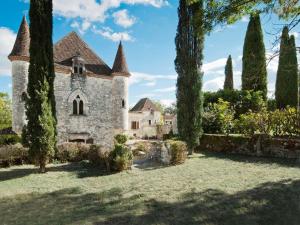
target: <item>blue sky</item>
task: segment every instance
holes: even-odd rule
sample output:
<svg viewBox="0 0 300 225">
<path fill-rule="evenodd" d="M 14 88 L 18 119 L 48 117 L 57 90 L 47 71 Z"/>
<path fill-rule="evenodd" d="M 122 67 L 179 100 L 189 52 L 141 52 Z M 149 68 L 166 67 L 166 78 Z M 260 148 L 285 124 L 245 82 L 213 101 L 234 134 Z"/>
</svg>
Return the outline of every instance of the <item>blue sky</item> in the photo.
<svg viewBox="0 0 300 225">
<path fill-rule="evenodd" d="M 170 104 L 175 101 L 176 73 L 174 69 L 175 47 L 174 40 L 177 24 L 177 0 L 71 0 L 53 0 L 54 6 L 54 43 L 74 29 L 108 65 L 112 66 L 117 49 L 118 42 L 121 38 L 124 44 L 128 65 L 133 75 L 130 79 L 130 105 L 135 104 L 141 97 L 149 97 L 160 101 L 165 104 Z M 224 77 L 224 68 L 227 56 L 231 54 L 233 58 L 235 87 L 240 88 L 241 63 L 243 43 L 248 21 L 247 16 L 240 21 L 233 25 L 218 27 L 206 38 L 204 56 L 204 89 L 212 91 L 222 88 Z M 9 0 L 2 4 L 4 9 L 0 15 L 0 91 L 11 93 L 10 62 L 6 59 L 13 45 L 21 19 L 24 14 L 28 16 L 29 5 L 27 0 Z M 282 23 L 274 16 L 263 16 L 262 21 L 267 52 L 271 54 L 271 47 L 275 37 L 269 34 L 277 31 Z M 268 66 L 269 96 L 273 96 L 278 59 L 274 59 Z M 297 32 L 299 30 L 297 26 L 293 31 L 298 43 L 300 37 Z"/>
</svg>

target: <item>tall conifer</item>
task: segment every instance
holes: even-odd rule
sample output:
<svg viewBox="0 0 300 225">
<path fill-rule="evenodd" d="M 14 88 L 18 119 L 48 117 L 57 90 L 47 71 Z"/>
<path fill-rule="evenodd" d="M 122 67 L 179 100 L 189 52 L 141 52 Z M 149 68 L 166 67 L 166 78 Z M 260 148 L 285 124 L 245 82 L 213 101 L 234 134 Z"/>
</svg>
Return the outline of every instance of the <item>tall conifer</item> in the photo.
<svg viewBox="0 0 300 225">
<path fill-rule="evenodd" d="M 54 72 L 53 55 L 52 30 L 52 0 L 31 0 L 29 13 L 30 17 L 30 34 L 31 38 L 30 47 L 30 61 L 28 83 L 28 98 L 26 102 L 26 112 L 28 123 L 26 132 L 28 137 L 29 151 L 31 157 L 40 167 L 40 172 L 45 172 L 46 163 L 54 153 L 56 128 L 54 91 L 53 84 L 55 76 Z"/>
<path fill-rule="evenodd" d="M 263 34 L 259 15 L 251 15 L 247 30 L 247 31 L 244 43 L 243 56 L 242 81 L 242 90 L 248 90 L 261 91 L 265 100 L 267 99 L 267 77 L 266 60 L 266 56 L 264 43 L 263 38 Z"/>
<path fill-rule="evenodd" d="M 280 51 L 279 61 L 277 75 L 276 83 L 275 96 L 277 108 L 281 109 L 287 106 L 297 107 L 298 99 L 298 69 L 297 54 L 295 44 L 295 39 L 293 35 L 289 37 L 289 31 L 288 27 L 284 27 L 281 38 Z"/>
<path fill-rule="evenodd" d="M 229 56 L 226 63 L 225 70 L 225 75 L 224 90 L 232 90 L 234 89 L 233 76 L 233 72 L 232 59 L 230 54 Z"/>
<path fill-rule="evenodd" d="M 177 85 L 177 104 L 178 112 L 177 110 L 178 129 L 180 137 L 188 143 L 189 154 L 192 154 L 194 149 L 199 143 L 199 139 L 201 135 L 202 131 L 201 127 L 202 123 L 203 102 L 202 85 L 202 80 L 203 74 L 201 71 L 203 56 L 204 30 L 203 19 L 203 2 L 202 0 L 196 3 L 188 5 L 186 0 L 180 0 L 179 3 L 178 13 L 179 19 L 177 30 L 176 41 L 175 39 L 177 54 L 175 61 L 176 70 L 178 74 Z"/>
</svg>

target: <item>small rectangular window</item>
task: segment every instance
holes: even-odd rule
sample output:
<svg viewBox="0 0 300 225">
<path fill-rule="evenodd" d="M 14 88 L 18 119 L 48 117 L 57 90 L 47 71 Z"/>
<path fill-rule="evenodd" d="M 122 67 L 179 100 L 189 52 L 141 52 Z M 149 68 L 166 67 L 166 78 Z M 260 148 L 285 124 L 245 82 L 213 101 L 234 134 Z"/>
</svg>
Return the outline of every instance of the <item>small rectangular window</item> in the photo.
<svg viewBox="0 0 300 225">
<path fill-rule="evenodd" d="M 151 120 L 148 121 L 149 123 L 150 126 L 152 123 L 152 121 Z"/>
<path fill-rule="evenodd" d="M 139 129 L 139 122 L 135 121 L 132 121 L 131 125 L 131 129 L 135 130 L 138 129 Z"/>
<path fill-rule="evenodd" d="M 83 74 L 83 68 L 81 66 L 79 69 L 79 74 Z"/>
<path fill-rule="evenodd" d="M 76 66 L 74 66 L 74 73 L 77 74 L 78 72 L 78 67 Z"/>
</svg>

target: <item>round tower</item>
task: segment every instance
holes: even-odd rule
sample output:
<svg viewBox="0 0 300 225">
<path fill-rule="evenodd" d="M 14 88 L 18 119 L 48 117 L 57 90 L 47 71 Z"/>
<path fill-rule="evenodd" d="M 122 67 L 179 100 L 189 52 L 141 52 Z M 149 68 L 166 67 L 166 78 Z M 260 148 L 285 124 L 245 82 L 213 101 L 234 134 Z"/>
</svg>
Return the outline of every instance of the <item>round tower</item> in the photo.
<svg viewBox="0 0 300 225">
<path fill-rule="evenodd" d="M 128 113 L 129 109 L 128 96 L 128 80 L 131 75 L 128 68 L 123 48 L 122 43 L 120 42 L 114 63 L 112 71 L 113 79 L 112 97 L 113 101 L 113 120 L 115 131 L 115 133 L 120 133 L 124 132 L 128 130 Z"/>
<path fill-rule="evenodd" d="M 14 46 L 12 51 L 8 57 L 12 64 L 12 128 L 16 133 L 21 134 L 23 128 L 26 123 L 25 106 L 25 101 L 27 94 L 26 95 L 27 89 L 28 78 L 29 60 L 29 56 L 30 36 L 29 27 L 27 22 L 25 16 L 24 16 L 21 23 Z"/>
</svg>

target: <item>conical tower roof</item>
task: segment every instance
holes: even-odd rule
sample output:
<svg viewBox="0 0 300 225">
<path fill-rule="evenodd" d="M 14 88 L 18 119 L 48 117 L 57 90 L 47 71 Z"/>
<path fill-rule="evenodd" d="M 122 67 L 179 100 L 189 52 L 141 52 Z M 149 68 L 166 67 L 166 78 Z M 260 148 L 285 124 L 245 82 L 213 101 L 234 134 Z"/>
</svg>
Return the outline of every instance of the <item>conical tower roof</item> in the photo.
<svg viewBox="0 0 300 225">
<path fill-rule="evenodd" d="M 8 58 L 11 60 L 13 60 L 19 57 L 24 59 L 29 58 L 30 54 L 29 55 L 30 41 L 30 33 L 28 24 L 26 20 L 26 17 L 24 16 L 18 32 L 17 36 L 13 49 Z"/>
<path fill-rule="evenodd" d="M 127 63 L 122 44 L 122 42 L 120 42 L 117 53 L 115 59 L 112 71 L 113 71 L 113 74 L 123 75 L 125 76 L 129 76 L 131 75 L 128 69 Z"/>
</svg>

